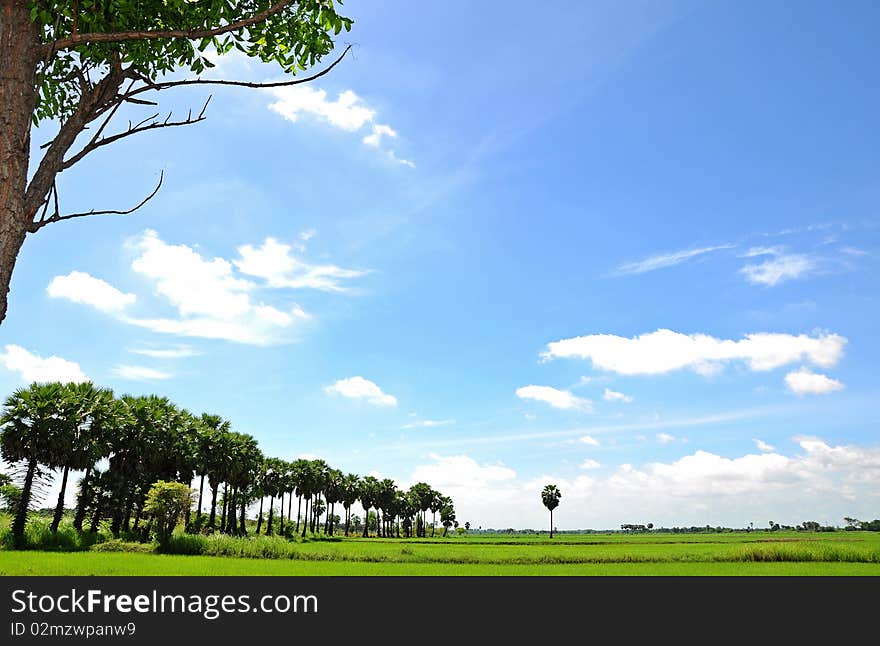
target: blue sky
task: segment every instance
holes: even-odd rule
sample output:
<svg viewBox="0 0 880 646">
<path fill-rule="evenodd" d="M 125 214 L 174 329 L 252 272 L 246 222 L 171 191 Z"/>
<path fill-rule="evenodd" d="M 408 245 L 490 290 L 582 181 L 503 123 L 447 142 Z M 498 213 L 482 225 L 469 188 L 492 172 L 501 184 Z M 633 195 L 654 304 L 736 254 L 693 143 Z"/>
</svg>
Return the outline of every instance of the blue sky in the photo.
<svg viewBox="0 0 880 646">
<path fill-rule="evenodd" d="M 62 177 L 59 187 L 64 210 L 130 207 L 166 175 L 158 196 L 133 216 L 89 218 L 47 227 L 26 242 L 13 279 L 9 314 L 0 331 L 0 388 L 7 393 L 27 380 L 84 375 L 121 393 L 162 393 L 194 412 L 218 412 L 278 457 L 316 455 L 347 471 L 380 473 L 405 485 L 423 479 L 454 496 L 460 520 L 484 527 L 542 527 L 541 486 L 555 481 L 562 490 L 558 527 L 615 527 L 622 523 L 760 525 L 877 517 L 880 470 L 876 381 L 880 196 L 876 25 L 880 12 L 874 3 L 778 5 L 710 2 L 549 4 L 536 16 L 533 3 L 351 3 L 352 55 L 320 81 L 288 91 L 215 90 L 205 123 L 133 138 L 95 154 Z M 218 61 L 218 75 L 257 80 L 277 79 L 278 69 L 234 58 Z M 207 96 L 201 87 L 161 97 L 163 108 L 184 111 Z M 52 134 L 48 123 L 34 133 L 34 148 Z"/>
</svg>

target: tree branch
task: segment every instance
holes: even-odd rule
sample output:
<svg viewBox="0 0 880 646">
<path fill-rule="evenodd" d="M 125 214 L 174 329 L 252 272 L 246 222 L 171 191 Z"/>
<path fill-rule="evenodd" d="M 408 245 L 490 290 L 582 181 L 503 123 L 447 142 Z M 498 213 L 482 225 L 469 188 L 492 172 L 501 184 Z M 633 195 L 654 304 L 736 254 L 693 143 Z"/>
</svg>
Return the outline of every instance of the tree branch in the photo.
<svg viewBox="0 0 880 646">
<path fill-rule="evenodd" d="M 63 215 L 59 215 L 57 201 L 57 189 L 53 189 L 55 196 L 55 214 L 49 218 L 34 222 L 30 227 L 30 232 L 35 232 L 48 224 L 71 219 L 96 215 L 107 215 L 111 214 L 124 215 L 130 214 L 141 208 L 155 196 L 161 188 L 164 177 L 164 170 L 160 172 L 160 177 L 157 185 L 150 194 L 145 197 L 140 203 L 128 210 L 91 210 L 87 212 L 82 212 Z M 48 204 L 49 197 L 48 194 L 46 199 Z"/>
<path fill-rule="evenodd" d="M 78 162 L 89 153 L 97 149 L 129 136 L 154 129 L 190 125 L 205 120 L 205 112 L 211 99 L 210 95 L 198 114 L 194 119 L 190 110 L 186 119 L 178 121 L 170 121 L 171 112 L 163 122 L 153 121 L 147 125 L 142 125 L 149 121 L 156 118 L 158 114 L 151 116 L 132 126 L 130 122 L 127 130 L 119 133 L 97 139 L 106 124 L 114 114 L 110 114 L 96 134 L 77 154 L 63 162 L 60 170 L 65 170 Z"/>
<path fill-rule="evenodd" d="M 52 51 L 56 51 L 90 43 L 115 43 L 131 41 L 178 38 L 193 39 L 208 38 L 241 29 L 263 21 L 280 12 L 293 2 L 293 0 L 280 0 L 267 9 L 252 16 L 226 25 L 210 29 L 188 30 L 134 31 L 126 32 L 92 33 L 72 34 L 68 37 L 45 44 L 44 47 Z"/>
<path fill-rule="evenodd" d="M 146 84 L 137 88 L 132 91 L 122 95 L 122 99 L 128 101 L 134 96 L 149 91 L 159 91 L 175 87 L 190 85 L 220 85 L 253 88 L 271 88 L 291 86 L 310 82 L 327 74 L 342 61 L 353 45 L 348 45 L 335 61 L 326 68 L 312 76 L 287 81 L 269 82 L 256 82 L 234 81 L 218 79 L 191 79 L 176 81 L 161 82 L 157 83 L 144 76 L 137 77 Z"/>
</svg>

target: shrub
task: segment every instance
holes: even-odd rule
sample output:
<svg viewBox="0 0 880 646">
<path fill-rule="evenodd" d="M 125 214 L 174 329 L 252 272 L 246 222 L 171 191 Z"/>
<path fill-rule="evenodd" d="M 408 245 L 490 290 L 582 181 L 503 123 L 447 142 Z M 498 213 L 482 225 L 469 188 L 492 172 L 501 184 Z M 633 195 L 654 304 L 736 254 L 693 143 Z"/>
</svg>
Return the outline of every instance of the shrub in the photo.
<svg viewBox="0 0 880 646">
<path fill-rule="evenodd" d="M 153 528 L 160 545 L 169 541 L 177 524 L 185 512 L 192 505 L 193 491 L 187 484 L 160 480 L 153 484 L 147 494 L 144 510 L 154 519 Z"/>
</svg>

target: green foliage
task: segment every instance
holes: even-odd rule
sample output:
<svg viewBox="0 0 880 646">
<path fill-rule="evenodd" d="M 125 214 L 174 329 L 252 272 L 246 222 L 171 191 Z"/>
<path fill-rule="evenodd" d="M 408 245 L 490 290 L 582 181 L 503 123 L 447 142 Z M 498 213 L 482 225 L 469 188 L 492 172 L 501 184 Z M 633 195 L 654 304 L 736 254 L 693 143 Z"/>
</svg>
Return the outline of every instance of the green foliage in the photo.
<svg viewBox="0 0 880 646">
<path fill-rule="evenodd" d="M 22 489 L 12 484 L 8 483 L 6 484 L 0 485 L 0 504 L 2 504 L 2 509 L 10 513 L 14 513 L 18 508 L 21 503 Z"/>
<path fill-rule="evenodd" d="M 558 505 L 561 497 L 561 493 L 555 484 L 547 484 L 542 491 L 541 496 L 543 504 L 546 508 L 552 512 Z"/>
<path fill-rule="evenodd" d="M 158 481 L 152 485 L 147 495 L 144 511 L 153 518 L 153 530 L 160 544 L 164 544 L 168 542 L 176 526 L 187 509 L 192 505 L 193 490 L 187 485 L 177 482 Z"/>
<path fill-rule="evenodd" d="M 314 65 L 333 49 L 333 36 L 351 29 L 352 20 L 337 13 L 334 2 L 325 0 L 296 0 L 264 20 L 219 35 L 196 39 L 177 37 L 119 37 L 102 43 L 98 37 L 57 51 L 42 70 L 38 105 L 34 117 L 35 123 L 45 119 L 65 118 L 73 113 L 80 99 L 80 71 L 107 70 L 117 61 L 140 77 L 154 81 L 162 75 L 181 68 L 197 75 L 214 66 L 211 58 L 228 54 L 234 50 L 261 61 L 277 63 L 284 72 L 293 74 Z M 247 2 L 231 2 L 227 0 L 64 0 L 30 0 L 31 18 L 38 26 L 42 42 L 68 44 L 75 31 L 82 40 L 84 34 L 130 34 L 141 32 L 202 31 L 247 20 L 269 9 L 277 0 L 251 0 Z"/>
<path fill-rule="evenodd" d="M 104 532 L 80 532 L 76 530 L 68 523 L 62 523 L 56 532 L 51 530 L 51 519 L 38 516 L 34 516 L 28 522 L 22 539 L 16 540 L 9 528 L 0 529 L 0 545 L 6 549 L 44 550 L 51 551 L 76 551 L 87 550 L 96 544 L 106 540 L 109 536 Z"/>
</svg>

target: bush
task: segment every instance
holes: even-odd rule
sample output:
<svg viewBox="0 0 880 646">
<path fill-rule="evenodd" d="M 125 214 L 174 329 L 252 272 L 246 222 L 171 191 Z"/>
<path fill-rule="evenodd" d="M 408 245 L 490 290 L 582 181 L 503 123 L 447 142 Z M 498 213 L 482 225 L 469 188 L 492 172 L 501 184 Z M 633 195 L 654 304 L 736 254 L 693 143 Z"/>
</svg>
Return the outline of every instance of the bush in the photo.
<svg viewBox="0 0 880 646">
<path fill-rule="evenodd" d="M 117 552 L 140 553 L 151 553 L 155 551 L 155 545 L 138 542 L 131 542 L 118 539 L 112 539 L 105 542 L 97 544 L 91 547 L 91 551 L 104 552 Z"/>
<path fill-rule="evenodd" d="M 16 542 L 9 527 L 0 530 L 0 545 L 6 549 L 22 549 L 56 551 L 76 551 L 87 550 L 95 544 L 106 540 L 110 537 L 104 532 L 79 532 L 70 524 L 65 522 L 60 525 L 57 532 L 51 531 L 51 518 L 38 517 L 31 516 L 26 524 L 24 536 L 21 541 Z"/>
<path fill-rule="evenodd" d="M 147 495 L 144 507 L 145 512 L 154 519 L 153 529 L 160 544 L 163 544 L 170 540 L 174 529 L 183 515 L 192 504 L 193 490 L 185 484 L 160 480 L 152 485 Z"/>
</svg>

